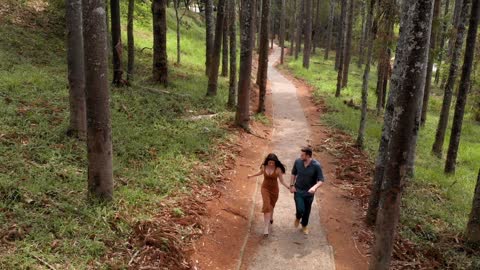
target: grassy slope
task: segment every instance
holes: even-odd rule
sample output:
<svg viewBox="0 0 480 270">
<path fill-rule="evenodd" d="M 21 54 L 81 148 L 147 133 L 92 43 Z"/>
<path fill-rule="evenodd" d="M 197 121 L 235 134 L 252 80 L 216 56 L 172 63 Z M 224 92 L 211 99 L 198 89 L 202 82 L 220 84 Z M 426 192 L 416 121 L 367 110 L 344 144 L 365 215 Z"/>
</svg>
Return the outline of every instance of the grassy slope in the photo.
<svg viewBox="0 0 480 270">
<path fill-rule="evenodd" d="M 114 155 L 115 201 L 108 205 L 86 204 L 86 144 L 65 136 L 68 123 L 68 94 L 66 76 L 66 55 L 63 33 L 62 4 L 52 4 L 40 12 L 14 0 L 9 0 L 5 4 L 15 11 L 0 28 L 0 136 L 0 232 L 11 230 L 23 231 L 22 236 L 11 244 L 0 242 L 0 269 L 21 269 L 38 265 L 35 255 L 62 269 L 68 268 L 83 269 L 90 267 L 98 268 L 97 263 L 113 243 L 124 242 L 131 230 L 129 226 L 133 221 L 150 217 L 160 201 L 172 191 L 185 188 L 187 182 L 203 180 L 190 177 L 193 163 L 200 160 L 199 154 L 209 153 L 215 139 L 226 137 L 226 133 L 222 130 L 222 122 L 232 116 L 225 110 L 226 82 L 221 78 L 219 97 L 211 99 L 204 98 L 207 83 L 204 73 L 204 35 L 201 18 L 194 14 L 186 14 L 182 31 L 182 65 L 171 68 L 169 94 L 153 93 L 141 87 L 159 88 L 150 82 L 152 49 L 139 50 L 152 47 L 150 4 L 137 0 L 135 30 L 137 58 L 135 87 L 113 89 L 111 98 Z M 168 53 L 170 64 L 176 59 L 174 11 L 168 9 Z M 181 119 L 188 114 L 200 114 L 208 112 L 222 113 L 222 120 L 203 120 L 192 123 Z M 18 22 L 29 15 L 36 16 L 25 22 Z"/>
<path fill-rule="evenodd" d="M 480 126 L 473 122 L 470 114 L 466 114 L 461 139 L 456 176 L 447 176 L 443 175 L 444 161 L 436 158 L 430 154 L 436 128 L 441 102 L 441 90 L 434 87 L 430 105 L 426 126 L 421 130 L 417 149 L 416 176 L 406 191 L 402 211 L 402 223 L 406 225 L 401 233 L 410 239 L 425 246 L 438 248 L 455 269 L 460 269 L 477 258 L 469 258 L 465 259 L 466 255 L 461 252 L 457 252 L 450 246 L 439 244 L 443 237 L 461 234 L 465 228 L 468 215 L 470 211 L 472 197 L 480 159 Z M 301 56 L 298 60 L 289 59 L 288 68 L 292 70 L 295 75 L 302 78 L 315 87 L 315 95 L 325 99 L 328 106 L 332 109 L 324 116 L 324 120 L 330 125 L 348 132 L 356 139 L 358 129 L 360 112 L 344 105 L 342 101 L 353 99 L 356 104 L 361 104 L 361 83 L 363 71 L 356 66 L 356 62 L 352 61 L 349 80 L 349 88 L 342 90 L 342 99 L 334 98 L 337 74 L 333 69 L 334 63 L 334 57 L 327 61 L 317 55 L 312 60 L 313 64 L 309 71 L 302 68 Z M 370 113 L 368 120 L 366 134 L 366 148 L 372 158 L 376 156 L 380 138 L 383 119 Z M 376 81 L 376 70 L 374 69 L 370 77 L 369 90 L 369 108 L 374 110 L 376 99 L 375 93 Z M 449 134 L 447 134 L 446 147 L 449 141 Z"/>
</svg>

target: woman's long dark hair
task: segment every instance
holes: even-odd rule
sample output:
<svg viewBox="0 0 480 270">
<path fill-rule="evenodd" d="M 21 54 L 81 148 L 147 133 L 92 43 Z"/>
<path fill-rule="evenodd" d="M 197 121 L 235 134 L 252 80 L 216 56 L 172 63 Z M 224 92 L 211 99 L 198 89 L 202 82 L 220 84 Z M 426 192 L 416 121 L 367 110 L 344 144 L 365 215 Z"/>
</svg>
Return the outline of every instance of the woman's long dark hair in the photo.
<svg viewBox="0 0 480 270">
<path fill-rule="evenodd" d="M 271 153 L 269 154 L 268 154 L 264 161 L 262 165 L 265 167 L 267 166 L 269 161 L 274 161 L 275 163 L 276 168 L 280 168 L 283 174 L 284 173 L 286 172 L 286 168 L 285 167 L 280 161 L 276 155 L 272 153 Z"/>
</svg>

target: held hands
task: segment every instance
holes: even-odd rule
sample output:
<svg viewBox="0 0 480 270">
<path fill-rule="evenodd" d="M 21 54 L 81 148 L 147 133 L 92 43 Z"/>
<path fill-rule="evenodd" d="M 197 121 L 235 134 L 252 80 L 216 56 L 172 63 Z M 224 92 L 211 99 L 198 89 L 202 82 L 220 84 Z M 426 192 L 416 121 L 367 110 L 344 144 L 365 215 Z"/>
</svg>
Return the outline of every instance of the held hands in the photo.
<svg viewBox="0 0 480 270">
<path fill-rule="evenodd" d="M 295 193 L 296 191 L 296 190 L 295 186 L 292 186 L 289 188 L 291 193 Z"/>
</svg>

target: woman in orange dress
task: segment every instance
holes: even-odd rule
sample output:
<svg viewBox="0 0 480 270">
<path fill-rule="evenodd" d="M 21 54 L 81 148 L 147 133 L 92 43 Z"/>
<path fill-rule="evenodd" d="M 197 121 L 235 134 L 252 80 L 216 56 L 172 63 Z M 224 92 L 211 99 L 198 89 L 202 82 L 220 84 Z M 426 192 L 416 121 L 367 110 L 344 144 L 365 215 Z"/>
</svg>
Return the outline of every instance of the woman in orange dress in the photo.
<svg viewBox="0 0 480 270">
<path fill-rule="evenodd" d="M 268 236 L 270 230 L 270 226 L 273 222 L 273 213 L 275 205 L 278 199 L 279 191 L 279 187 L 277 179 L 282 185 L 289 189 L 289 186 L 284 182 L 283 175 L 286 170 L 284 165 L 280 162 L 278 158 L 275 154 L 271 153 L 265 159 L 265 160 L 257 173 L 252 175 L 248 175 L 248 178 L 259 176 L 263 174 L 264 178 L 261 189 L 261 193 L 263 202 L 262 211 L 264 214 L 264 236 Z"/>
</svg>

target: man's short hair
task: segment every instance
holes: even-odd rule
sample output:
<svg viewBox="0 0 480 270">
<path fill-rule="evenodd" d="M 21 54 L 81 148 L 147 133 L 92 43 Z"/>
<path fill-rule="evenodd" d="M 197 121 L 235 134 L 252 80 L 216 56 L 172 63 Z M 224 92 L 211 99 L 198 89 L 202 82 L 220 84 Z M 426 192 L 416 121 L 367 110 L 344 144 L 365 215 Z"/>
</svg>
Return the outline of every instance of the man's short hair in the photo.
<svg viewBox="0 0 480 270">
<path fill-rule="evenodd" d="M 313 153 L 313 151 L 311 147 L 307 146 L 303 147 L 302 147 L 301 151 L 305 153 L 307 155 L 311 157 L 312 157 Z"/>
</svg>

